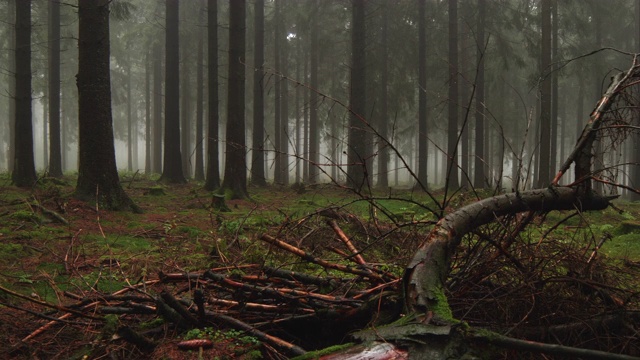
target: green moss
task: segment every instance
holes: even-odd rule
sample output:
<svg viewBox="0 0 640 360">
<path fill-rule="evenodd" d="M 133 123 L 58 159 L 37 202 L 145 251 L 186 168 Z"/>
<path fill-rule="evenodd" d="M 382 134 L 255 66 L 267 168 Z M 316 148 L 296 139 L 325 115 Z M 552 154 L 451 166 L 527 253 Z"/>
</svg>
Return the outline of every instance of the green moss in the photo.
<svg viewBox="0 0 640 360">
<path fill-rule="evenodd" d="M 444 293 L 443 289 L 439 288 L 431 293 L 434 297 L 430 310 L 442 320 L 453 321 L 455 320 L 451 309 L 448 303 L 448 299 Z"/>
<path fill-rule="evenodd" d="M 617 258 L 622 258 L 634 261 L 640 261 L 640 233 L 632 233 L 617 236 L 609 241 L 605 242 L 602 248 L 602 251 L 609 256 Z"/>
<path fill-rule="evenodd" d="M 20 210 L 15 212 L 10 215 L 10 218 L 17 221 L 33 221 L 38 223 L 42 222 L 39 216 L 33 212 L 31 211 L 24 210 Z"/>
<path fill-rule="evenodd" d="M 5 261 L 19 258 L 27 255 L 23 246 L 23 245 L 15 243 L 0 243 L 0 258 Z"/>
<path fill-rule="evenodd" d="M 348 348 L 354 346 L 354 343 L 345 343 L 347 344 L 336 345 L 325 348 L 320 350 L 309 352 L 303 355 L 292 358 L 292 360 L 299 360 L 318 359 L 322 356 L 334 353 Z"/>
</svg>

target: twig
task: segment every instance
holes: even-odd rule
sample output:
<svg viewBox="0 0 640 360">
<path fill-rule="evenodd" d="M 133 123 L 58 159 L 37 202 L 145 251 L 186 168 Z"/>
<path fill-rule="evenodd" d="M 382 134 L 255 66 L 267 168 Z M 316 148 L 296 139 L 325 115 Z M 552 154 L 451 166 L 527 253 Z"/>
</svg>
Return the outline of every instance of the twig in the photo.
<svg viewBox="0 0 640 360">
<path fill-rule="evenodd" d="M 307 261 L 311 262 L 328 269 L 338 270 L 339 271 L 369 278 L 372 280 L 383 281 L 383 280 L 380 276 L 369 271 L 354 268 L 339 264 L 331 263 L 319 258 L 317 258 L 300 249 L 266 234 L 264 234 L 259 238 L 264 241 L 296 255 Z"/>
<path fill-rule="evenodd" d="M 93 320 L 104 321 L 104 319 L 99 317 L 92 316 L 79 311 L 68 308 L 63 306 L 52 304 L 42 301 L 34 299 L 30 297 L 13 291 L 2 286 L 0 286 L 0 290 L 6 293 L 14 296 L 32 302 L 36 304 L 55 309 L 61 311 L 74 314 L 75 315 Z"/>
<path fill-rule="evenodd" d="M 334 219 L 327 220 L 327 222 L 345 245 L 349 251 L 353 254 L 352 256 L 354 261 L 360 265 L 366 266 L 366 262 L 359 252 L 352 243 L 346 234 L 342 230 Z"/>
<path fill-rule="evenodd" d="M 522 340 L 484 331 L 477 331 L 469 335 L 472 339 L 481 341 L 484 343 L 488 343 L 505 348 L 518 350 L 529 351 L 536 353 L 543 353 L 588 359 L 613 360 L 639 360 L 639 357 L 612 353 L 596 350 L 578 348 L 560 345 L 542 343 L 528 340 Z"/>
<path fill-rule="evenodd" d="M 260 340 L 268 343 L 271 345 L 284 350 L 290 353 L 290 355 L 297 356 L 305 354 L 307 352 L 300 347 L 276 337 L 265 333 L 255 328 L 248 324 L 234 318 L 224 315 L 215 313 L 208 314 L 234 328 L 242 330 L 254 336 Z"/>
</svg>

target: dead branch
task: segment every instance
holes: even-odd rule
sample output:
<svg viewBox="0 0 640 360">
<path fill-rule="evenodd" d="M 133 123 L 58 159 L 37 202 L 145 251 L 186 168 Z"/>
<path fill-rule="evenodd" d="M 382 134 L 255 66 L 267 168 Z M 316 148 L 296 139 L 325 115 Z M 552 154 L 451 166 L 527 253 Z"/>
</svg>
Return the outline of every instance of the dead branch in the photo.
<svg viewBox="0 0 640 360">
<path fill-rule="evenodd" d="M 262 240 L 294 254 L 309 262 L 322 266 L 322 267 L 369 278 L 372 280 L 383 282 L 383 279 L 378 275 L 371 272 L 354 268 L 339 264 L 331 263 L 322 259 L 313 256 L 300 249 L 266 234 L 264 234 L 259 238 Z"/>
</svg>

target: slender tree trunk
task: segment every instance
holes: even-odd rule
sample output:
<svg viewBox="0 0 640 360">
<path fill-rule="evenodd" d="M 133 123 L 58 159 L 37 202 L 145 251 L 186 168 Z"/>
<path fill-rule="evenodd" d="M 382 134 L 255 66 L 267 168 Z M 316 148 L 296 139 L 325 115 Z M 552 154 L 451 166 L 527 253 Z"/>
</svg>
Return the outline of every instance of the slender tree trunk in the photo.
<svg viewBox="0 0 640 360">
<path fill-rule="evenodd" d="M 145 174 L 149 175 L 152 173 L 151 166 L 152 161 L 151 160 L 151 128 L 152 124 L 151 117 L 151 68 L 152 66 L 150 53 L 151 49 L 149 48 L 146 55 L 145 62 Z"/>
<path fill-rule="evenodd" d="M 546 75 L 550 72 L 551 58 L 551 45 L 552 41 L 551 30 L 551 0 L 542 0 L 541 7 L 542 20 L 541 27 L 541 67 L 540 72 L 542 77 L 540 91 L 541 100 L 540 105 L 540 120 L 539 155 L 537 181 L 537 186 L 541 188 L 550 183 L 551 175 L 550 171 L 551 161 L 551 98 L 552 83 L 551 77 Z"/>
<path fill-rule="evenodd" d="M 282 99 L 282 86 L 283 80 L 280 76 L 275 79 L 274 92 L 274 177 L 274 184 L 283 185 L 282 174 L 282 170 L 283 164 L 281 151 L 282 147 L 281 142 L 283 141 L 281 129 L 282 113 Z M 277 72 L 283 73 L 281 58 L 282 53 L 281 48 L 282 8 L 282 0 L 274 0 L 275 11 L 274 18 L 275 25 L 274 36 L 274 66 Z"/>
<path fill-rule="evenodd" d="M 418 15 L 418 63 L 418 98 L 419 102 L 418 119 L 418 155 L 419 161 L 418 176 L 418 180 L 424 188 L 428 188 L 428 132 L 427 104 L 426 87 L 426 51 L 427 47 L 426 40 L 426 0 L 419 0 L 418 4 L 419 8 Z"/>
<path fill-rule="evenodd" d="M 291 138 L 289 128 L 289 105 L 288 80 L 283 79 L 281 82 L 281 108 L 279 125 L 280 139 L 280 147 L 278 152 L 280 155 L 280 184 L 287 186 L 289 183 L 289 158 L 288 151 Z M 289 49 L 287 38 L 288 35 L 287 20 L 284 13 L 282 12 L 282 8 L 286 8 L 288 4 L 285 0 L 276 0 L 282 2 L 281 13 L 281 23 L 283 25 L 280 32 L 281 68 L 278 70 L 286 76 L 288 76 L 289 57 L 288 54 Z"/>
<path fill-rule="evenodd" d="M 78 50 L 78 73 L 76 78 L 78 89 L 79 140 L 78 149 L 79 166 L 75 196 L 86 201 L 96 201 L 101 208 L 119 210 L 130 209 L 134 211 L 140 210 L 129 198 L 120 185 L 116 164 L 112 122 L 110 66 L 109 21 L 109 0 L 80 0 L 78 4 L 79 25 Z"/>
<path fill-rule="evenodd" d="M 15 26 L 11 26 L 7 35 L 9 38 L 9 47 L 11 52 L 13 52 L 13 56 L 9 55 L 8 67 L 7 71 L 8 77 L 9 96 L 7 96 L 9 103 L 9 125 L 8 140 L 7 163 L 7 169 L 11 171 L 14 167 L 15 157 L 15 132 L 16 104 L 15 100 L 16 90 L 16 63 L 15 59 L 16 41 Z M 16 24 L 16 0 L 8 0 L 7 13 L 7 24 Z"/>
<path fill-rule="evenodd" d="M 31 72 L 31 0 L 20 0 L 16 2 L 15 41 L 15 67 L 15 116 L 14 120 L 15 134 L 14 163 L 12 177 L 13 184 L 19 187 L 30 187 L 34 185 L 37 179 L 34 160 L 33 139 L 31 84 L 32 77 Z"/>
<path fill-rule="evenodd" d="M 471 177 L 469 161 L 470 153 L 469 147 L 470 143 L 471 119 L 470 121 L 471 93 L 471 85 L 469 80 L 474 78 L 472 71 L 476 71 L 470 65 L 470 60 L 472 56 L 470 52 L 470 35 L 469 20 L 471 17 L 471 4 L 467 2 L 462 2 L 462 21 L 458 21 L 458 29 L 460 36 L 459 46 L 460 56 L 460 68 L 458 78 L 460 82 L 460 91 L 458 113 L 463 116 L 460 128 L 461 156 L 460 155 L 461 173 L 461 186 L 467 189 L 471 187 Z"/>
<path fill-rule="evenodd" d="M 42 123 L 43 147 L 43 168 L 48 171 L 49 153 L 49 136 L 48 134 L 49 130 L 48 107 L 49 109 L 48 99 L 41 99 L 42 110 L 43 109 L 42 113 L 43 125 Z M 46 75 L 44 80 L 48 83 L 48 75 Z"/>
<path fill-rule="evenodd" d="M 294 143 L 295 157 L 295 183 L 300 184 L 302 181 L 301 161 L 302 153 L 302 126 L 301 122 L 302 118 L 301 113 L 303 111 L 301 107 L 302 93 L 302 86 L 296 86 L 295 91 L 295 139 Z M 296 44 L 296 79 L 301 79 L 301 71 L 302 69 L 301 62 L 304 62 L 304 58 L 302 54 L 302 46 L 299 41 Z M 298 23 L 301 23 L 298 18 Z"/>
<path fill-rule="evenodd" d="M 303 147 L 302 154 L 305 160 L 302 165 L 302 178 L 305 183 L 309 183 L 309 171 L 310 165 L 309 156 L 309 136 L 310 130 L 309 126 L 310 98 L 310 93 L 309 89 L 305 88 L 303 90 L 303 102 L 305 105 L 303 108 Z M 309 71 L 309 52 L 305 51 L 304 56 L 304 75 L 305 83 L 310 83 Z M 316 20 L 312 20 L 312 24 L 313 22 Z"/>
<path fill-rule="evenodd" d="M 628 157 L 630 163 L 629 168 L 630 172 L 629 185 L 634 188 L 640 188 L 640 135 L 635 132 L 630 136 L 631 146 L 628 147 L 631 153 Z M 635 46 L 637 52 L 640 47 L 640 0 L 635 0 L 635 27 L 636 25 Z M 635 201 L 640 200 L 640 194 L 633 192 L 629 192 L 629 199 Z M 640 110 L 636 114 L 636 121 L 640 121 Z M 640 86 L 637 86 L 637 91 L 640 91 Z"/>
<path fill-rule="evenodd" d="M 459 186 L 458 175 L 458 153 L 457 149 L 458 145 L 458 79 L 458 49 L 457 0 L 449 0 L 449 52 L 448 56 L 449 68 L 449 87 L 447 140 L 447 169 L 446 178 L 447 187 L 453 191 L 457 190 Z"/>
<path fill-rule="evenodd" d="M 48 36 L 49 40 L 49 175 L 55 177 L 62 177 L 62 157 L 60 153 L 60 53 L 60 1 L 49 1 L 49 32 Z"/>
<path fill-rule="evenodd" d="M 191 58 L 189 54 L 191 53 L 189 37 L 185 36 L 182 42 L 181 81 L 182 79 L 181 90 L 181 104 L 180 108 L 181 112 L 180 118 L 181 122 L 181 136 L 182 172 L 186 178 L 191 178 L 191 140 L 190 142 L 192 125 L 191 114 L 191 81 L 190 64 Z"/>
<path fill-rule="evenodd" d="M 319 47 L 318 38 L 319 34 L 319 21 L 318 16 L 312 16 L 311 23 L 311 38 L 310 61 L 310 87 L 311 85 L 309 104 L 309 157 L 310 161 L 308 173 L 309 173 L 309 183 L 319 183 L 319 170 L 320 148 L 319 144 L 320 138 L 319 134 L 320 130 L 318 115 L 319 96 L 317 92 L 318 90 L 318 69 Z M 314 11 L 319 12 L 320 0 L 315 0 L 313 4 L 314 6 Z"/>
<path fill-rule="evenodd" d="M 266 186 L 264 159 L 265 161 L 264 142 L 264 92 L 263 88 L 264 80 L 264 0 L 256 0 L 254 6 L 254 68 L 253 87 L 253 125 L 251 181 L 255 186 Z"/>
<path fill-rule="evenodd" d="M 157 43 L 154 47 L 153 52 L 153 129 L 153 160 L 152 173 L 162 173 L 162 156 L 163 134 L 163 121 L 162 106 L 163 102 L 162 85 L 162 63 L 161 59 L 162 49 L 161 44 Z"/>
<path fill-rule="evenodd" d="M 235 0 L 229 3 L 229 45 L 228 96 L 226 138 L 226 156 L 224 178 L 222 185 L 222 191 L 230 190 L 232 198 L 248 198 L 246 184 L 247 176 L 245 136 L 245 103 L 244 99 L 245 93 L 245 26 L 246 0 Z"/>
<path fill-rule="evenodd" d="M 364 123 L 366 108 L 366 45 L 365 10 L 366 2 L 363 0 L 352 0 L 352 22 L 351 33 L 352 41 L 350 93 L 349 102 L 349 121 L 348 148 L 347 153 L 348 159 L 347 178 L 348 176 L 347 184 L 357 190 L 362 190 L 366 180 L 366 168 L 365 161 L 370 154 L 366 154 L 366 134 L 367 130 Z"/>
<path fill-rule="evenodd" d="M 484 79 L 485 75 L 485 41 L 486 7 L 486 0 L 478 0 L 478 19 L 476 35 L 477 53 L 477 74 L 476 91 L 475 114 L 475 138 L 474 171 L 474 188 L 481 189 L 486 187 L 486 165 L 484 147 L 485 135 L 484 131 L 485 125 L 485 83 Z"/>
<path fill-rule="evenodd" d="M 127 66 L 126 70 L 127 74 L 127 133 L 127 168 L 129 172 L 133 172 L 133 133 L 134 129 L 132 115 L 132 104 L 131 81 L 131 59 L 129 55 L 127 57 Z"/>
<path fill-rule="evenodd" d="M 209 108 L 208 115 L 208 135 L 207 158 L 207 171 L 205 189 L 211 191 L 220 187 L 219 151 L 219 122 L 218 103 L 219 99 L 218 82 L 218 39 L 217 28 L 218 24 L 217 15 L 217 0 L 208 0 L 208 40 L 207 44 L 208 56 L 208 104 Z"/>
<path fill-rule="evenodd" d="M 559 59 L 558 48 L 558 27 L 559 23 L 558 18 L 558 8 L 559 4 L 558 0 L 553 0 L 551 5 L 552 9 L 552 59 L 553 67 L 549 70 L 552 71 L 551 76 L 552 87 L 551 94 L 551 101 L 550 152 L 549 167 L 551 174 L 555 174 L 557 161 L 558 150 L 558 93 L 559 89 L 558 78 L 558 63 Z"/>
<path fill-rule="evenodd" d="M 389 169 L 388 168 L 389 159 L 388 136 L 389 121 L 388 108 L 389 101 L 388 100 L 388 69 L 389 47 L 388 38 L 389 4 L 385 2 L 383 4 L 381 42 L 381 74 L 380 97 L 380 112 L 378 122 L 378 131 L 380 135 L 380 139 L 378 139 L 378 181 L 377 186 L 381 189 L 387 189 L 389 185 L 388 178 Z"/>
<path fill-rule="evenodd" d="M 204 163 L 203 148 L 204 144 L 203 131 L 203 127 L 204 109 L 203 105 L 204 93 L 204 66 L 203 62 L 204 58 L 204 36 L 203 32 L 199 32 L 198 36 L 197 53 L 196 98 L 196 126 L 195 149 L 195 173 L 194 178 L 198 181 L 202 181 L 205 179 L 204 170 Z M 203 22 L 202 15 L 205 9 L 200 9 L 199 22 L 204 25 Z"/>
<path fill-rule="evenodd" d="M 166 57 L 165 70 L 165 120 L 164 143 L 164 154 L 163 171 L 160 181 L 171 183 L 186 183 L 182 165 L 180 121 L 180 76 L 179 55 L 180 51 L 179 42 L 179 0 L 166 0 L 166 36 L 165 53 Z"/>
</svg>

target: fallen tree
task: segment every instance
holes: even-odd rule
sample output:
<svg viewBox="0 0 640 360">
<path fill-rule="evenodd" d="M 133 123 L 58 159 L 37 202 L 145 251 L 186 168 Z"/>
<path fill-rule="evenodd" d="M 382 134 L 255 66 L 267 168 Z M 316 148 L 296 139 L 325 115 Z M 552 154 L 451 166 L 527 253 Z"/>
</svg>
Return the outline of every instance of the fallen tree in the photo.
<svg viewBox="0 0 640 360">
<path fill-rule="evenodd" d="M 534 352 L 595 359 L 638 359 L 638 357 L 614 354 L 608 352 L 527 341 L 512 338 L 482 329 L 471 328 L 455 319 L 445 293 L 451 269 L 451 262 L 464 236 L 483 225 L 499 220 L 505 216 L 526 213 L 544 214 L 554 210 L 575 210 L 580 212 L 606 209 L 617 196 L 604 196 L 593 191 L 591 184 L 594 179 L 599 180 L 593 169 L 594 143 L 613 122 L 620 128 L 620 117 L 608 116 L 613 105 L 623 99 L 640 78 L 640 67 L 637 53 L 629 69 L 614 76 L 610 85 L 592 113 L 575 147 L 560 169 L 548 188 L 499 195 L 469 204 L 443 217 L 433 228 L 408 265 L 403 277 L 404 299 L 407 316 L 413 320 L 406 324 L 400 324 L 382 332 L 378 329 L 367 335 L 355 334 L 356 338 L 369 341 L 371 345 L 357 351 L 347 350 L 339 354 L 323 357 L 323 359 L 358 359 L 362 358 L 373 359 L 397 359 L 410 357 L 436 359 L 471 357 L 481 357 L 486 343 L 499 347 Z M 575 182 L 567 186 L 558 185 L 562 177 L 570 168 L 575 165 Z"/>
</svg>

